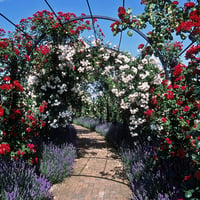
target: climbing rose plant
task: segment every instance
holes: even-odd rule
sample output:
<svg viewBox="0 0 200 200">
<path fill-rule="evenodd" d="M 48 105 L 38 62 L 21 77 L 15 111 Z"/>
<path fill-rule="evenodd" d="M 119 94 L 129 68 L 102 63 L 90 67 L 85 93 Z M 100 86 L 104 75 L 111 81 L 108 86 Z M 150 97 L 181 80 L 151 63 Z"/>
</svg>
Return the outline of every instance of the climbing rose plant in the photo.
<svg viewBox="0 0 200 200">
<path fill-rule="evenodd" d="M 48 105 L 47 110 L 43 114 L 43 119 L 46 123 L 48 129 L 61 127 L 66 128 L 72 120 L 71 117 L 72 113 L 67 109 L 76 102 L 76 96 L 73 92 L 72 89 L 77 81 L 77 74 L 71 60 L 73 53 L 81 41 L 79 38 L 81 32 L 91 29 L 91 22 L 88 20 L 85 21 L 81 20 L 77 21 L 77 20 L 67 23 L 70 20 L 77 16 L 73 13 L 66 13 L 58 12 L 58 17 L 56 18 L 53 13 L 52 13 L 45 10 L 36 12 L 32 17 L 21 20 L 19 26 L 30 32 L 34 39 L 39 42 L 33 52 L 32 62 L 33 68 L 29 78 L 31 86 L 35 95 L 36 104 L 42 100 L 46 101 Z M 42 43 L 45 39 L 46 44 Z M 34 42 L 32 46 L 34 48 Z"/>
<path fill-rule="evenodd" d="M 157 164 L 164 168 L 164 163 L 168 162 L 174 170 L 180 168 L 181 163 L 185 160 L 187 164 L 182 169 L 183 174 L 179 174 L 179 185 L 186 198 L 195 198 L 199 196 L 199 183 L 200 165 L 199 160 L 200 156 L 199 147 L 199 134 L 198 130 L 199 106 L 198 82 L 199 68 L 199 54 L 200 50 L 199 43 L 200 34 L 199 1 L 195 2 L 185 2 L 183 6 L 179 5 L 179 1 L 173 1 L 165 0 L 161 1 L 147 0 L 140 1 L 145 7 L 145 12 L 137 17 L 131 13 L 131 9 L 126 9 L 121 6 L 118 10 L 119 21 L 114 22 L 111 26 L 114 36 L 122 30 L 129 29 L 128 35 L 132 36 L 131 29 L 136 29 L 141 30 L 147 27 L 152 28 L 147 34 L 148 45 L 141 44 L 138 48 L 141 50 L 141 56 L 152 55 L 159 57 L 165 72 L 164 76 L 166 80 L 163 80 L 162 84 L 157 87 L 152 87 L 149 107 L 144 113 L 146 119 L 152 121 L 152 139 L 156 135 L 155 144 L 155 154 L 154 158 Z M 188 61 L 187 67 L 179 58 L 183 51 L 183 40 L 190 41 L 190 48 L 185 52 L 185 57 Z M 168 180 L 173 180 L 172 184 L 176 183 L 171 174 Z M 176 38 L 178 41 L 173 40 Z"/>
<path fill-rule="evenodd" d="M 36 139 L 39 135 L 40 129 L 44 127 L 45 123 L 39 118 L 39 113 L 41 113 L 41 107 L 45 109 L 47 103 L 43 102 L 38 110 L 31 111 L 30 109 L 26 107 L 25 102 L 20 98 L 25 97 L 24 90 L 21 84 L 15 79 L 12 83 L 9 76 L 5 76 L 3 79 L 2 84 L 0 84 L 1 95 L 0 114 L 0 154 L 6 156 L 10 157 L 12 159 L 17 160 L 23 157 L 23 159 L 27 161 L 32 164 L 34 163 L 38 163 L 38 160 L 36 152 L 36 147 L 33 142 L 33 139 Z M 17 99 L 19 100 L 15 102 L 13 108 L 12 102 L 13 102 L 12 98 L 14 94 L 22 97 Z"/>
<path fill-rule="evenodd" d="M 184 171 L 180 176 L 184 181 L 186 185 L 190 183 L 194 188 L 194 196 L 197 195 L 199 178 L 198 173 L 199 175 L 200 164 L 199 160 L 200 152 L 199 147 L 200 149 L 199 123 L 198 117 L 199 111 L 199 101 L 195 101 L 195 96 L 193 92 L 194 88 L 192 84 L 186 80 L 185 76 L 192 71 L 181 64 L 175 66 L 173 74 L 174 83 L 167 80 L 163 80 L 162 84 L 158 87 L 153 90 L 151 100 L 151 104 L 150 108 L 145 111 L 146 118 L 151 121 L 153 126 L 157 128 L 153 132 L 153 134 L 156 134 L 159 141 L 154 147 L 155 153 L 154 159 L 160 164 L 166 160 L 187 160 L 188 166 L 184 167 Z"/>
<path fill-rule="evenodd" d="M 27 94 L 26 85 L 27 82 L 26 75 L 30 69 L 30 58 L 26 49 L 26 45 L 24 45 L 29 39 L 29 37 L 22 37 L 16 32 L 12 34 L 9 38 L 4 38 L 5 32 L 2 28 L 1 30 L 0 47 L 0 59 L 1 63 L 0 67 L 1 73 L 0 88 L 1 92 L 0 101 L 0 136 L 1 156 L 7 156 L 13 159 L 17 160 L 22 157 L 28 162 L 33 164 L 38 162 L 35 145 L 33 143 L 33 138 L 37 138 L 39 134 L 40 129 L 44 126 L 44 122 L 40 119 L 38 114 L 39 112 L 38 107 L 36 110 L 30 109 L 29 104 L 31 101 L 31 99 L 26 98 Z"/>
</svg>

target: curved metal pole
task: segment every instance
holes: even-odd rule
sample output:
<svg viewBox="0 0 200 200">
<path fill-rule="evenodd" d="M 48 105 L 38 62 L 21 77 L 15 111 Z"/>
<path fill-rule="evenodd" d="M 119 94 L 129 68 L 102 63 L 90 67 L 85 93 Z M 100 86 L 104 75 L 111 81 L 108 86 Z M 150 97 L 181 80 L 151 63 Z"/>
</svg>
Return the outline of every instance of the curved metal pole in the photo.
<svg viewBox="0 0 200 200">
<path fill-rule="evenodd" d="M 63 25 L 66 24 L 70 23 L 74 21 L 76 21 L 82 19 L 93 19 L 93 18 L 106 20 L 115 22 L 118 21 L 120 21 L 116 18 L 109 17 L 107 16 L 96 15 L 90 16 L 92 15 L 85 15 L 87 16 L 83 16 L 75 17 L 62 23 Z M 145 34 L 138 29 L 134 28 L 132 28 L 132 30 L 139 34 L 139 35 L 149 43 L 150 43 L 148 39 Z M 39 44 L 40 41 L 45 38 L 46 34 L 43 33 L 40 37 L 32 47 L 32 51 L 36 48 L 37 44 Z"/>
<path fill-rule="evenodd" d="M 47 5 L 53 13 L 58 21 L 59 21 L 60 25 L 63 26 L 62 21 L 61 23 L 60 17 L 59 19 L 56 13 L 48 2 L 47 0 L 44 0 Z"/>
<path fill-rule="evenodd" d="M 106 16 L 96 15 L 90 16 L 92 15 L 85 15 L 87 16 L 83 16 L 75 17 L 71 19 L 64 22 L 63 25 L 66 24 L 71 23 L 71 22 L 83 19 L 93 19 L 93 18 L 106 20 L 116 22 L 116 21 L 120 21 L 119 19 L 111 17 Z M 166 64 L 163 57 L 160 53 L 161 52 L 157 51 L 156 52 L 162 64 L 166 74 L 166 78 L 168 79 L 170 78 L 168 73 Z M 145 34 L 138 29 L 134 28 L 131 27 L 131 29 L 137 33 L 151 45 L 151 43 Z M 42 34 L 40 38 L 39 39 L 36 44 L 33 45 L 33 47 L 32 52 L 33 50 L 42 39 L 44 39 L 45 35 L 46 34 Z M 125 30 L 126 29 L 122 29 L 121 31 Z"/>
<path fill-rule="evenodd" d="M 102 19 L 115 22 L 120 20 L 116 19 L 118 18 L 106 17 L 108 16 L 95 15 L 93 16 L 87 15 L 85 16 L 75 17 L 69 20 L 64 22 L 63 24 L 68 24 L 68 23 L 82 19 L 92 19 L 90 18 Z M 160 53 L 161 52 L 157 51 L 156 52 L 162 64 L 166 75 L 166 79 L 170 79 L 169 74 L 167 70 L 167 67 L 163 57 Z M 137 33 L 151 45 L 153 44 L 149 41 L 149 40 L 145 34 L 138 29 L 134 28 L 131 27 L 131 29 Z M 125 27 L 124 29 L 120 30 L 122 31 L 126 29 Z"/>
<path fill-rule="evenodd" d="M 32 39 L 32 37 L 22 29 L 18 26 L 15 24 L 9 19 L 4 15 L 1 13 L 0 12 L 0 16 L 1 16 L 10 23 L 17 29 L 22 32 L 26 35 Z"/>
<path fill-rule="evenodd" d="M 120 22 L 120 20 L 116 18 L 106 16 L 96 15 L 90 16 L 92 15 L 85 15 L 87 16 L 83 16 L 75 17 L 71 19 L 64 22 L 63 24 L 67 24 L 72 22 L 75 21 L 82 19 L 91 19 L 93 18 L 106 20 L 115 22 L 118 21 Z M 136 32 L 148 42 L 149 42 L 149 41 L 145 34 L 140 31 L 139 29 L 133 28 L 131 29 Z"/>
</svg>

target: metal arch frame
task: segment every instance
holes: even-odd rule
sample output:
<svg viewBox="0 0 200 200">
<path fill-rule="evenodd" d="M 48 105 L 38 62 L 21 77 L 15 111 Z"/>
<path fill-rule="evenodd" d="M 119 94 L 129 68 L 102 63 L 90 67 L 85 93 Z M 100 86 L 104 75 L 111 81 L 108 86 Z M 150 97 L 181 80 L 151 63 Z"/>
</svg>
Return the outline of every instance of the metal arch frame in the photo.
<svg viewBox="0 0 200 200">
<path fill-rule="evenodd" d="M 70 23 L 77 20 L 86 19 L 93 19 L 93 18 L 106 20 L 115 22 L 118 21 L 120 22 L 120 20 L 116 18 L 106 16 L 96 15 L 90 16 L 92 15 L 87 15 L 83 16 L 75 17 L 69 20 L 64 22 L 63 25 L 66 24 Z M 133 28 L 131 29 L 136 32 L 142 37 L 149 43 L 149 41 L 145 34 L 140 31 L 139 29 Z"/>
<path fill-rule="evenodd" d="M 118 21 L 120 22 L 120 20 L 116 18 L 106 16 L 96 15 L 90 16 L 92 15 L 84 15 L 86 16 L 73 17 L 72 19 L 68 20 L 63 23 L 62 24 L 62 28 L 64 24 L 72 23 L 71 22 L 83 19 L 92 19 L 96 18 L 97 19 L 101 19 L 115 22 Z M 29 55 L 32 54 L 33 51 L 40 42 L 40 41 L 44 39 L 46 35 L 44 32 L 35 42 L 32 47 L 31 51 L 27 54 Z M 157 53 L 160 60 L 163 66 L 166 73 L 166 78 L 170 78 L 169 77 L 167 70 L 166 64 L 162 56 L 159 52 L 155 52 Z M 151 45 L 151 43 L 148 39 L 146 35 L 138 29 L 134 28 L 130 28 L 137 33 Z M 7 18 L 3 15 L 1 14 L 2 18 L 3 17 L 12 24 L 18 29 L 24 33 L 25 35 L 26 33 L 18 27 Z M 124 29 L 120 30 L 123 31 L 123 30 Z"/>
<path fill-rule="evenodd" d="M 68 20 L 63 23 L 62 22 L 62 27 L 65 24 L 67 24 L 77 20 L 86 19 L 92 19 L 96 18 L 97 19 L 101 19 L 116 22 L 116 21 L 120 22 L 120 20 L 116 18 L 106 16 L 96 15 L 90 16 L 92 15 L 84 15 L 86 16 L 73 17 L 72 19 Z M 156 51 L 157 54 L 162 64 L 166 74 L 166 78 L 169 79 L 170 79 L 169 74 L 167 70 L 167 66 L 162 55 L 161 55 L 159 51 Z M 133 28 L 131 27 L 132 30 L 137 33 L 151 45 L 151 43 L 145 34 L 138 29 L 137 28 Z M 30 55 L 42 39 L 44 39 L 46 35 L 44 32 L 35 42 L 32 47 L 31 53 L 30 51 L 29 54 Z M 15 25 L 12 21 L 7 18 L 1 13 L 0 12 L 0 16 L 1 16 L 5 19 L 10 23 L 15 26 L 18 30 L 22 31 L 24 34 L 30 36 L 21 29 Z M 178 57 L 184 53 L 190 46 L 196 42 L 197 41 L 194 41 L 179 54 Z M 121 32 L 124 30 L 126 29 L 122 29 Z M 174 62 L 174 60 L 171 61 Z"/>
<path fill-rule="evenodd" d="M 90 16 L 92 15 L 84 15 L 86 16 L 73 17 L 73 18 L 62 23 L 62 25 L 64 25 L 78 20 L 85 19 L 92 19 L 96 18 L 97 19 L 101 19 L 115 22 L 118 21 L 120 22 L 121 21 L 116 18 L 106 16 L 96 15 Z M 134 28 L 131 29 L 137 33 L 150 44 L 150 42 L 145 34 L 138 29 Z M 32 48 L 32 50 L 34 49 L 41 40 L 45 38 L 46 34 L 42 34 L 39 38 L 35 43 Z"/>
</svg>

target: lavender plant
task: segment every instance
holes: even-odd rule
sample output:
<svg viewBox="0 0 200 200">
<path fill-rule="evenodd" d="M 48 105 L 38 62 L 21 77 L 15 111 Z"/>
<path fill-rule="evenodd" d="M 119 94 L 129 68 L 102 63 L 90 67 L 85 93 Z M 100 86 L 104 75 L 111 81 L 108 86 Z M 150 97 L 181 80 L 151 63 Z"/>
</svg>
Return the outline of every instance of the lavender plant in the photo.
<svg viewBox="0 0 200 200">
<path fill-rule="evenodd" d="M 101 124 L 100 124 L 95 127 L 95 131 L 99 133 L 104 136 L 106 136 L 106 135 L 110 128 L 112 124 L 112 122 L 106 122 Z"/>
<path fill-rule="evenodd" d="M 37 175 L 35 171 L 35 168 L 30 166 L 22 160 L 16 161 L 12 161 L 5 159 L 1 159 L 0 162 L 0 183 L 1 181 L 0 190 L 0 199 L 4 200 L 13 200 L 24 199 L 39 200 L 50 199 L 51 195 L 49 191 L 51 186 L 50 182 L 47 179 L 44 175 Z"/>
<path fill-rule="evenodd" d="M 43 143 L 42 147 L 43 149 L 41 155 L 42 156 L 40 164 L 40 169 L 41 173 L 45 175 L 52 184 L 57 183 L 63 181 L 65 177 L 67 177 L 70 173 L 73 167 L 74 162 L 76 155 L 76 151 L 75 147 L 71 144 L 66 143 L 61 145 L 57 146 L 52 143 L 47 144 Z"/>
<path fill-rule="evenodd" d="M 174 200 L 182 197 L 182 195 L 177 187 L 168 181 L 168 172 L 170 167 L 167 169 L 162 169 L 162 170 L 152 166 L 153 160 L 153 156 L 154 154 L 152 146 L 148 141 L 142 144 L 138 144 L 133 147 L 121 147 L 121 154 L 122 160 L 124 164 L 128 179 L 129 179 L 132 191 L 133 192 L 132 199 L 147 200 L 151 199 L 162 200 L 167 200 L 171 199 Z"/>
<path fill-rule="evenodd" d="M 99 126 L 100 120 L 96 118 L 95 119 L 88 117 L 81 117 L 74 119 L 74 123 L 81 125 L 92 130 L 95 130 L 95 128 L 98 124 Z"/>
</svg>

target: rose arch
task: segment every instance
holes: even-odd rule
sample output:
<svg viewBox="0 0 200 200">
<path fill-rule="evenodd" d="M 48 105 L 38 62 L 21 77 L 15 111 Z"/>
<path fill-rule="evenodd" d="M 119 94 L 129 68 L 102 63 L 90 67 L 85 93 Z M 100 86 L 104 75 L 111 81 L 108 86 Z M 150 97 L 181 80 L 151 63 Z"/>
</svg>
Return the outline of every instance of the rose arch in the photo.
<svg viewBox="0 0 200 200">
<path fill-rule="evenodd" d="M 119 19 L 96 15 L 84 15 L 77 17 L 72 13 L 65 13 L 59 12 L 58 16 L 53 12 L 43 11 L 35 13 L 32 18 L 22 19 L 16 31 L 11 38 L 0 39 L 1 68 L 5 76 L 0 83 L 1 91 L 0 114 L 3 143 L 3 153 L 9 153 L 14 160 L 24 156 L 32 164 L 37 163 L 37 158 L 34 153 L 36 148 L 31 142 L 39 135 L 39 131 L 47 132 L 40 137 L 49 137 L 49 134 L 54 134 L 53 130 L 61 128 L 65 129 L 72 122 L 72 113 L 75 109 L 79 110 L 79 114 L 92 115 L 115 122 L 119 121 L 128 127 L 135 145 L 150 142 L 153 159 L 149 161 L 157 170 L 162 169 L 167 173 L 168 165 L 175 171 L 178 161 L 183 164 L 177 166 L 181 168 L 176 175 L 179 181 L 175 186 L 182 190 L 177 195 L 185 194 L 186 198 L 199 196 L 199 176 L 200 172 L 199 151 L 200 147 L 198 125 L 200 103 L 199 96 L 199 56 L 200 49 L 199 42 L 199 6 L 192 2 L 188 2 L 179 7 L 177 1 L 164 1 L 156 2 L 152 0 L 144 0 L 145 8 L 145 13 L 137 17 L 133 16 L 130 9 L 118 8 Z M 147 44 L 138 46 L 142 56 L 134 57 L 127 53 L 121 52 L 117 49 L 107 48 L 101 44 L 101 38 L 97 38 L 101 33 L 95 32 L 95 42 L 88 44 L 80 35 L 83 31 L 94 28 L 96 19 L 100 19 L 112 21 L 111 29 L 115 35 L 129 28 L 128 36 L 132 36 L 131 29 L 137 33 L 146 40 Z M 181 42 L 174 41 L 175 34 L 182 39 L 188 38 L 190 44 L 183 50 Z M 150 24 L 154 28 L 146 36 L 141 30 Z M 187 67 L 179 58 L 184 53 L 188 62 Z M 89 92 L 88 85 L 92 85 L 93 93 Z M 169 183 L 173 178 L 169 172 Z M 28 151 L 25 156 L 21 152 Z M 46 123 L 47 128 L 42 130 Z M 171 188 L 171 193 L 176 192 Z M 0 30 L 2 36 L 4 31 Z M 157 61 L 157 56 L 161 62 Z"/>
</svg>

